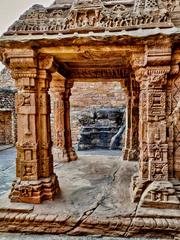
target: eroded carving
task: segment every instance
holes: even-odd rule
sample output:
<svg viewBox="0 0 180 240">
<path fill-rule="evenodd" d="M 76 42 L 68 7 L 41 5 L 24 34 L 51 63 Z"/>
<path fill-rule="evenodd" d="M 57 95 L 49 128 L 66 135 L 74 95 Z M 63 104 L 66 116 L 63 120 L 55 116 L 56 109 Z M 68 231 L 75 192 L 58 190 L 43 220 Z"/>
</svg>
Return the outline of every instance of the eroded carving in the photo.
<svg viewBox="0 0 180 240">
<path fill-rule="evenodd" d="M 100 31 L 108 30 L 115 31 L 125 29 L 131 29 L 139 27 L 144 28 L 149 28 L 149 26 L 156 27 L 157 25 L 160 27 L 173 27 L 173 25 L 170 14 L 167 12 L 174 10 L 177 4 L 175 1 L 164 1 L 160 3 L 156 0 L 148 0 L 143 3 L 140 1 L 135 1 L 133 10 L 132 6 L 125 3 L 116 3 L 111 6 L 106 6 L 104 2 L 100 0 L 86 1 L 80 1 L 74 1 L 70 9 L 65 10 L 59 9 L 47 9 L 40 5 L 35 5 L 23 14 L 18 21 L 15 22 L 8 30 L 7 35 L 17 33 L 15 34 L 20 34 L 37 33 L 35 34 L 50 33 L 52 32 L 57 33 L 61 32 L 63 33 L 75 31 L 87 31 L 92 30 L 96 31 L 102 30 Z"/>
</svg>

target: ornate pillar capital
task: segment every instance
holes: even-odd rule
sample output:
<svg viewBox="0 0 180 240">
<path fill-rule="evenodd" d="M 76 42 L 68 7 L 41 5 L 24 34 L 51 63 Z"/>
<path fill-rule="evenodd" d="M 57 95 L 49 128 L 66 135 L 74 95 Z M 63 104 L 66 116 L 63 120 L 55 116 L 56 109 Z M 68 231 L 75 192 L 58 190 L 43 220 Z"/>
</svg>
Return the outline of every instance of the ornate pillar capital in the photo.
<svg viewBox="0 0 180 240">
<path fill-rule="evenodd" d="M 130 61 L 132 68 L 134 71 L 137 69 L 141 68 L 146 66 L 147 62 L 147 58 L 145 50 L 142 52 L 138 52 L 132 53 Z"/>
<path fill-rule="evenodd" d="M 39 54 L 38 59 L 38 68 L 40 69 L 49 70 L 53 70 L 54 58 L 55 57 L 45 54 Z"/>
<path fill-rule="evenodd" d="M 19 49 L 5 49 L 3 53 L 2 59 L 3 63 L 7 65 L 10 69 L 19 69 L 23 68 L 26 69 L 31 68 L 35 68 L 37 67 L 37 63 L 36 52 L 32 49 L 23 48 L 21 49 L 17 48 Z"/>
<path fill-rule="evenodd" d="M 136 81 L 140 83 L 141 89 L 151 89 L 156 88 L 154 89 L 162 88 L 163 85 L 166 85 L 167 81 L 167 75 L 170 71 L 171 70 L 170 66 L 158 66 L 156 67 L 152 66 L 148 67 L 150 66 L 143 68 L 142 67 L 135 70 L 135 77 Z"/>
</svg>

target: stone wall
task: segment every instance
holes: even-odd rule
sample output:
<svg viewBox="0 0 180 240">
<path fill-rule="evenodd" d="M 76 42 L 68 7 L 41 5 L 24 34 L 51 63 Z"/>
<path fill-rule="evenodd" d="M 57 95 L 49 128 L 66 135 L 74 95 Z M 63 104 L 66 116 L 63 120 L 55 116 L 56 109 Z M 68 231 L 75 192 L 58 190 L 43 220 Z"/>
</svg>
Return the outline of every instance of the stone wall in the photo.
<svg viewBox="0 0 180 240">
<path fill-rule="evenodd" d="M 0 145 L 3 144 L 12 144 L 14 142 L 12 132 L 12 112 L 10 111 L 1 111 L 0 109 Z"/>
<path fill-rule="evenodd" d="M 15 84 L 14 80 L 11 77 L 10 73 L 7 69 L 3 69 L 0 73 L 0 144 L 15 144 L 16 140 L 16 125 L 15 102 L 15 95 L 16 91 Z"/>
<path fill-rule="evenodd" d="M 0 88 L 0 144 L 15 144 L 16 140 L 16 123 L 15 104 L 15 90 L 7 88 Z"/>
<path fill-rule="evenodd" d="M 0 88 L 0 109 L 4 111 L 7 110 L 15 110 L 15 96 L 16 90 L 3 88 Z"/>
<path fill-rule="evenodd" d="M 9 71 L 5 68 L 0 72 L 0 88 L 6 88 L 15 89 L 15 82 L 12 78 Z"/>
</svg>

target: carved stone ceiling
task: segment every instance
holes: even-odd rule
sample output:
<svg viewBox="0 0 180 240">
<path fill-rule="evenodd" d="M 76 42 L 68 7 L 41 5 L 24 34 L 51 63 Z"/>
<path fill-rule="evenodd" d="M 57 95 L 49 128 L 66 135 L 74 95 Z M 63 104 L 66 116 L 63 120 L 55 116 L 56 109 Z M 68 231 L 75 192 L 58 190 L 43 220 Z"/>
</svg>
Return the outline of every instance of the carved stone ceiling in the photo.
<svg viewBox="0 0 180 240">
<path fill-rule="evenodd" d="M 107 79 L 107 81 L 118 81 L 122 79 L 128 78 L 130 74 L 130 55 L 129 48 L 121 48 L 112 45 L 112 46 L 104 48 L 104 46 L 90 46 L 82 47 L 84 46 L 79 47 L 75 46 L 67 47 L 60 47 L 42 48 L 38 51 L 43 54 L 49 54 L 54 57 L 56 62 L 59 66 L 59 71 L 65 78 L 76 79 L 76 81 L 99 81 Z"/>
<path fill-rule="evenodd" d="M 100 33 L 109 32 L 119 32 L 123 30 L 128 31 L 142 29 L 153 29 L 158 28 L 162 29 L 167 28 L 180 27 L 180 1 L 178 0 L 134 0 L 73 0 L 56 0 L 48 9 L 40 5 L 35 5 L 24 13 L 8 30 L 4 35 L 41 35 L 69 34 L 74 33 L 81 33 L 96 32 Z"/>
</svg>

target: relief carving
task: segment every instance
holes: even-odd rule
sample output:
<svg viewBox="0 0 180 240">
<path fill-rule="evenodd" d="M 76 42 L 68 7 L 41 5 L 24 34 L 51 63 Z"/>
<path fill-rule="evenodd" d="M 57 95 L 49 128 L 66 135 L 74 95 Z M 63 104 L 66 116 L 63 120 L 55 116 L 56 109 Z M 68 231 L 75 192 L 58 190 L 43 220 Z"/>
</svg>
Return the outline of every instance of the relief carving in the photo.
<svg viewBox="0 0 180 240">
<path fill-rule="evenodd" d="M 144 192 L 141 199 L 140 204 L 141 207 L 153 207 L 158 208 L 165 209 L 169 207 L 173 208 L 177 208 L 178 207 L 180 202 L 179 201 L 178 197 L 176 196 L 176 192 L 171 182 L 165 181 L 161 180 L 163 181 L 155 181 L 150 184 Z"/>
<path fill-rule="evenodd" d="M 20 197 L 32 197 L 33 195 L 33 188 L 29 186 L 21 186 L 19 190 L 20 190 Z"/>
<path fill-rule="evenodd" d="M 148 91 L 148 103 L 149 101 L 148 108 L 148 115 L 149 121 L 154 120 L 156 121 L 165 119 L 166 101 L 166 93 L 162 91 L 152 90 L 153 91 Z"/>
<path fill-rule="evenodd" d="M 25 166 L 24 167 L 24 172 L 23 177 L 32 177 L 33 175 L 33 166 L 28 164 Z"/>
<path fill-rule="evenodd" d="M 48 10 L 40 5 L 35 5 L 23 14 L 20 19 L 13 24 L 5 35 L 17 33 L 30 33 L 35 32 L 41 34 L 44 32 L 61 32 L 63 33 L 76 30 L 83 31 L 91 29 L 95 31 L 99 29 L 104 31 L 105 30 L 130 29 L 140 27 L 144 28 L 149 27 L 149 25 L 163 27 L 167 26 L 172 27 L 174 26 L 168 13 L 168 11 L 173 11 L 175 7 L 175 3 L 170 3 L 170 1 L 165 1 L 161 4 L 156 0 L 148 0 L 141 6 L 138 5 L 138 1 L 135 2 L 134 11 L 131 5 L 130 6 L 125 4 L 119 3 L 113 5 L 115 6 L 109 7 L 105 6 L 103 1 L 99 0 L 87 1 L 82 1 L 78 0 L 73 3 L 70 9 L 64 11 L 61 9 L 54 9 Z"/>
<path fill-rule="evenodd" d="M 31 104 L 31 95 L 27 93 L 28 94 L 20 94 L 18 95 L 17 104 L 19 106 L 30 106 Z"/>
</svg>

